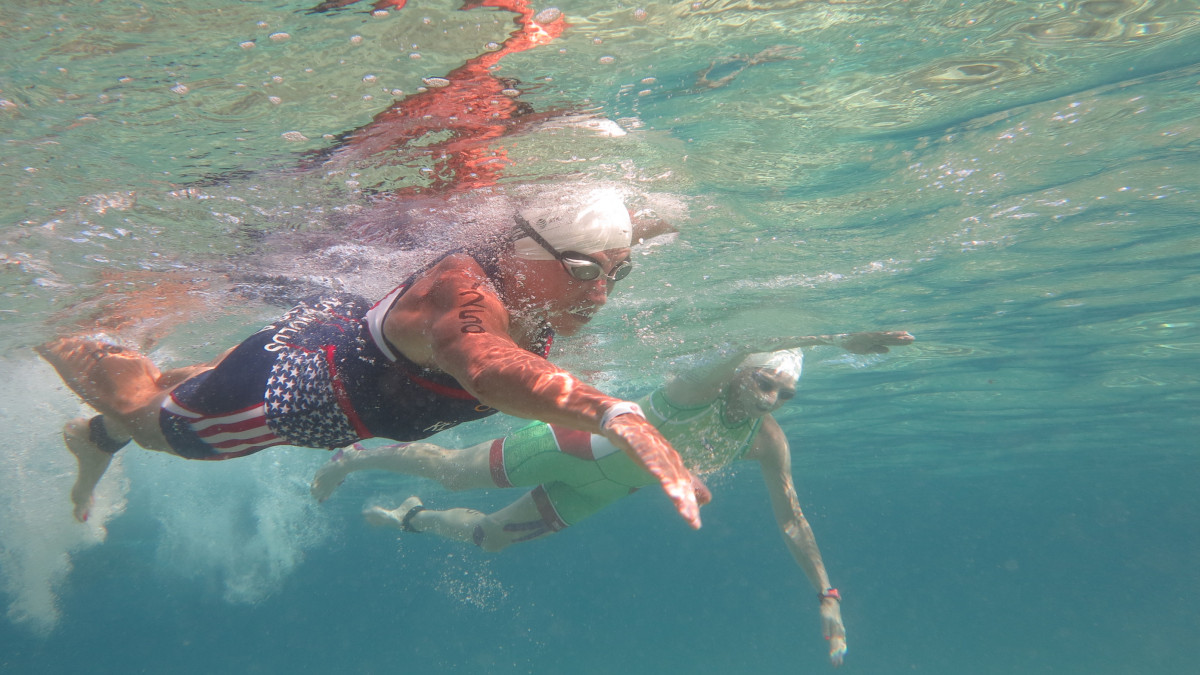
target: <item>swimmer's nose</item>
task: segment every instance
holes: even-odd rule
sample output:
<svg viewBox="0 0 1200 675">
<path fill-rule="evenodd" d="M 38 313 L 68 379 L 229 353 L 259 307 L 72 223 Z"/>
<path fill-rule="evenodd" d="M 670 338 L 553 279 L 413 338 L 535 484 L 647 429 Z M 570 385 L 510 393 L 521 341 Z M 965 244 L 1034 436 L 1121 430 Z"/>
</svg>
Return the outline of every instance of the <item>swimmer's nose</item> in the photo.
<svg viewBox="0 0 1200 675">
<path fill-rule="evenodd" d="M 769 411 L 774 410 L 777 406 L 779 402 L 777 392 L 766 392 L 760 398 L 760 407 L 762 410 Z"/>
<path fill-rule="evenodd" d="M 607 297 L 610 290 L 610 285 L 607 280 L 602 277 L 589 283 L 588 292 L 588 298 L 598 309 L 604 305 L 607 301 Z"/>
</svg>

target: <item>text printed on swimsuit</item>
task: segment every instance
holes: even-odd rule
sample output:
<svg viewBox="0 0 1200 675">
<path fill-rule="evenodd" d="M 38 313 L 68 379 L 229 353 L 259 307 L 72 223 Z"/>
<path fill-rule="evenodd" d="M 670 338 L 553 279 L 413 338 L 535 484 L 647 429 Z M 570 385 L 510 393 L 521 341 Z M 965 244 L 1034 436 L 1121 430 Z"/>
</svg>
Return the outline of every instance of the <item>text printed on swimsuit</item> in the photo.
<svg viewBox="0 0 1200 675">
<path fill-rule="evenodd" d="M 271 341 L 263 346 L 264 350 L 271 352 L 278 352 L 290 348 L 289 341 L 301 332 L 304 328 L 317 319 L 320 314 L 330 312 L 344 303 L 335 299 L 327 299 L 312 307 L 301 305 L 293 308 L 278 321 L 265 329 L 277 329 Z"/>
</svg>

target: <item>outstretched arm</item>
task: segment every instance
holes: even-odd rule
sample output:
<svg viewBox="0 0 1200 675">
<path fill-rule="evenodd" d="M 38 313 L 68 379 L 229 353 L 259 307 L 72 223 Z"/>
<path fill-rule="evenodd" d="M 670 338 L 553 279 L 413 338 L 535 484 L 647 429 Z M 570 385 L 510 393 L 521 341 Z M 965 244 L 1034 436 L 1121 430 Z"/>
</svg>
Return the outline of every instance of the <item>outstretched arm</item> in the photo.
<svg viewBox="0 0 1200 675">
<path fill-rule="evenodd" d="M 689 406 L 706 404 L 716 399 L 722 389 L 733 377 L 738 367 L 746 357 L 753 353 L 826 345 L 836 346 L 854 354 L 868 354 L 887 353 L 890 346 L 900 346 L 912 343 L 915 338 L 906 331 L 877 331 L 815 336 L 780 336 L 723 348 L 709 363 L 690 370 L 677 377 L 668 384 L 665 392 L 668 399 L 678 405 Z"/>
<path fill-rule="evenodd" d="M 766 339 L 742 347 L 745 354 L 824 345 L 836 346 L 848 352 L 858 354 L 868 354 L 887 353 L 890 346 L 900 346 L 912 343 L 916 339 L 906 331 L 870 331 L 816 336 L 784 336 Z"/>
<path fill-rule="evenodd" d="M 643 417 L 629 412 L 623 400 L 607 395 L 560 368 L 520 347 L 511 335 L 510 316 L 475 261 L 465 256 L 451 256 L 427 273 L 404 294 L 388 314 L 384 328 L 387 339 L 414 362 L 435 367 L 453 376 L 463 387 L 484 404 L 511 415 L 602 434 L 658 480 L 681 514 L 694 529 L 700 526 L 699 507 L 711 500 L 711 494 L 687 469 L 667 440 Z"/>
<path fill-rule="evenodd" d="M 791 477 L 790 454 L 786 437 L 772 416 L 767 416 L 755 444 L 746 457 L 760 462 L 775 518 L 793 558 L 802 569 L 817 592 L 823 635 L 830 643 L 829 657 L 835 667 L 842 664 L 846 650 L 845 631 L 840 613 L 840 598 L 829 581 L 814 534 L 800 507 Z"/>
</svg>

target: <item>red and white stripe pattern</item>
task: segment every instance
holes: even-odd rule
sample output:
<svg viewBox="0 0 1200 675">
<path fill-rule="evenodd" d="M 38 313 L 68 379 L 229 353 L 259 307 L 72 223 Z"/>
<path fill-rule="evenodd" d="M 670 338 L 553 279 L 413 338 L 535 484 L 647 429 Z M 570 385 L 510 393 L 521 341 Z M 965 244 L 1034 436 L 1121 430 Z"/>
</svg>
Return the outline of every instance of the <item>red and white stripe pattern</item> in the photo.
<svg viewBox="0 0 1200 675">
<path fill-rule="evenodd" d="M 164 401 L 162 407 L 169 412 L 188 419 L 191 427 L 200 438 L 219 453 L 207 458 L 216 460 L 244 456 L 274 445 L 287 442 L 272 431 L 267 424 L 265 402 L 236 412 L 217 415 L 206 415 L 189 409 L 179 404 L 173 394 Z"/>
</svg>

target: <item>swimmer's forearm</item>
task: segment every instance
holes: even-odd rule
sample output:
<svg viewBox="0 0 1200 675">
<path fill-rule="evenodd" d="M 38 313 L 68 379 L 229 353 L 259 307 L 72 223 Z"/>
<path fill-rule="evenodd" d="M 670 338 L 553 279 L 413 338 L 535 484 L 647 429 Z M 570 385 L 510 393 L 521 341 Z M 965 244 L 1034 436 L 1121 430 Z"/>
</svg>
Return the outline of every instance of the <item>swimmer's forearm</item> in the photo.
<svg viewBox="0 0 1200 675">
<path fill-rule="evenodd" d="M 806 519 L 802 516 L 784 527 L 784 536 L 789 549 L 794 559 L 818 593 L 823 593 L 832 587 L 813 533 Z"/>
<path fill-rule="evenodd" d="M 742 350 L 744 356 L 756 352 L 765 352 L 825 345 L 838 346 L 851 334 L 835 334 L 833 335 L 803 336 L 781 336 L 764 339 L 751 345 L 746 345 Z"/>
<path fill-rule="evenodd" d="M 591 433 L 601 433 L 600 424 L 605 412 L 621 399 L 607 395 L 585 383 L 569 372 L 523 350 L 514 353 L 506 349 L 477 360 L 482 364 L 472 368 L 465 378 L 459 378 L 466 388 L 483 403 L 509 415 L 561 425 Z"/>
</svg>

